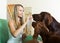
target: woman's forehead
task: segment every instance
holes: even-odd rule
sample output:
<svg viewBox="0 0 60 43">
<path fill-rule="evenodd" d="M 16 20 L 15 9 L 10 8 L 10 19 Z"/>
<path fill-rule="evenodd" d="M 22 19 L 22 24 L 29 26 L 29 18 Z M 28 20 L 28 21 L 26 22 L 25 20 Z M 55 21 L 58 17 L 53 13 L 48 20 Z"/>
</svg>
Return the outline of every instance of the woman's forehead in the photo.
<svg viewBox="0 0 60 43">
<path fill-rule="evenodd" d="M 23 7 L 19 6 L 17 6 L 18 11 L 19 10 L 23 10 Z"/>
</svg>

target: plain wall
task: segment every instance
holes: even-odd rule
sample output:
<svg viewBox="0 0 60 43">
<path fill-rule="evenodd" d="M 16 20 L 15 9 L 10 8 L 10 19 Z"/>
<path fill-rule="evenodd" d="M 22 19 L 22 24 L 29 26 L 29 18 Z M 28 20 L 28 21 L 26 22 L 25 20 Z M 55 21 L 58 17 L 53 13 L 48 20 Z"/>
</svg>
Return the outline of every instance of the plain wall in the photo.
<svg viewBox="0 0 60 43">
<path fill-rule="evenodd" d="M 52 16 L 54 16 L 54 18 L 56 18 L 56 20 L 60 22 L 60 0 L 7 0 L 7 1 L 6 0 L 0 0 L 0 5 L 1 7 L 0 7 L 0 18 L 2 18 L 2 19 L 7 19 L 6 15 L 7 16 L 6 9 L 7 7 L 6 6 L 7 4 L 16 4 L 19 3 L 22 4 L 24 7 L 32 7 L 32 15 L 33 13 L 40 13 L 41 11 L 47 11 L 48 12 L 51 13 Z M 7 4 L 6 4 L 7 3 Z"/>
<path fill-rule="evenodd" d="M 6 16 L 7 18 L 6 14 L 7 15 L 6 11 L 7 9 L 7 5 L 6 7 L 7 3 L 7 0 L 0 0 L 0 19 L 7 19 Z"/>
</svg>

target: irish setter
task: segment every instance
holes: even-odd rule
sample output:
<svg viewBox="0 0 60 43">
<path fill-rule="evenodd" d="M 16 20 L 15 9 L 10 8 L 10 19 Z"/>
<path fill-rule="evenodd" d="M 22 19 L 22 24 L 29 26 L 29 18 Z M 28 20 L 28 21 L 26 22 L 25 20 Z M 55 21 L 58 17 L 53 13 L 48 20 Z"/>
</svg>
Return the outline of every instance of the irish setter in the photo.
<svg viewBox="0 0 60 43">
<path fill-rule="evenodd" d="M 60 43 L 60 24 L 50 13 L 46 12 L 42 12 L 39 14 L 33 14 L 32 17 L 33 15 L 33 20 L 37 22 L 33 22 L 32 25 L 35 29 L 34 31 L 34 35 L 33 38 L 36 39 L 38 35 L 39 34 L 40 34 L 43 40 L 43 43 Z M 45 23 L 42 23 L 43 22 Z M 46 26 L 43 26 L 44 25 Z"/>
<path fill-rule="evenodd" d="M 60 43 L 60 36 L 55 34 L 56 33 L 49 32 L 47 27 L 46 26 L 44 22 L 32 22 L 32 26 L 34 27 L 34 34 L 33 38 L 36 39 L 37 39 L 38 35 L 40 35 L 42 37 L 43 43 Z"/>
<path fill-rule="evenodd" d="M 49 30 L 49 32 L 54 32 L 58 35 L 60 35 L 60 24 L 50 13 L 46 12 L 42 12 L 39 14 L 33 14 L 32 17 L 33 15 L 33 20 L 37 21 L 35 22 L 40 21 L 40 22 L 44 21 L 46 26 Z"/>
</svg>

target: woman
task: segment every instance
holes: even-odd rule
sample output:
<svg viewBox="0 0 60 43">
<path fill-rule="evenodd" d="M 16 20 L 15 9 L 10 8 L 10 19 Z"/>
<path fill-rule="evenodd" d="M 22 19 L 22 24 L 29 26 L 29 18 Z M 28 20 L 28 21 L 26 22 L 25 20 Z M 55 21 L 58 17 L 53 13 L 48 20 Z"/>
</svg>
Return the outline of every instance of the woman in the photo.
<svg viewBox="0 0 60 43">
<path fill-rule="evenodd" d="M 24 7 L 22 5 L 18 4 L 17 3 L 14 7 L 14 17 L 10 19 L 9 19 L 8 23 L 10 32 L 9 35 L 10 33 L 10 37 L 7 43 L 22 43 L 22 39 L 20 38 L 22 38 L 23 30 L 28 22 L 30 17 L 27 17 L 27 21 L 23 24 L 22 19 L 24 11 Z"/>
</svg>

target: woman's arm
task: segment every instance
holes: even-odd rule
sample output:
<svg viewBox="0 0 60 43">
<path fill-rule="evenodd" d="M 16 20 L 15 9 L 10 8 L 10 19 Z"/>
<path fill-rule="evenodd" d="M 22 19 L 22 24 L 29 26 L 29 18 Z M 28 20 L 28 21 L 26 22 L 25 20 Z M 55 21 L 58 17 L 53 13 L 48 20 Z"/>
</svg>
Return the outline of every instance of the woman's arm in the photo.
<svg viewBox="0 0 60 43">
<path fill-rule="evenodd" d="M 26 21 L 22 26 L 18 27 L 20 28 L 14 31 L 14 36 L 16 37 L 25 27 L 27 23 Z"/>
<path fill-rule="evenodd" d="M 11 33 L 14 37 L 17 37 L 20 32 L 24 29 L 29 20 L 27 18 L 27 21 L 21 26 L 16 30 L 14 26 L 14 24 L 13 20 L 11 20 L 9 21 L 9 25 Z"/>
</svg>

